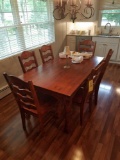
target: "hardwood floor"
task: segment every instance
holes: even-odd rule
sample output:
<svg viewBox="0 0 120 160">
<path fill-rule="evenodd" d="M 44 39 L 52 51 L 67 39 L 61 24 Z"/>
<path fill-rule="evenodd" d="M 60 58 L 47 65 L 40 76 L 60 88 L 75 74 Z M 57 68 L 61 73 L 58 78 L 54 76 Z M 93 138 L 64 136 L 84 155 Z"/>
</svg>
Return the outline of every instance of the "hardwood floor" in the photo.
<svg viewBox="0 0 120 160">
<path fill-rule="evenodd" d="M 28 128 L 28 133 L 25 133 L 22 128 L 21 119 L 17 105 L 12 95 L 12 93 L 0 101 L 0 160 L 120 160 L 120 65 L 110 64 L 109 65 L 106 72 L 103 78 L 99 92 L 98 104 L 93 110 L 91 116 L 89 112 L 85 113 L 83 126 L 81 127 L 79 123 L 79 109 L 76 105 L 74 108 L 73 113 L 71 118 L 73 123 L 72 127 L 72 131 L 69 135 L 63 132 L 64 120 L 61 120 L 58 124 L 53 120 L 49 121 L 49 123 L 45 126 L 44 130 L 45 134 L 42 138 L 39 133 L 39 124 L 38 120 L 31 117 L 27 124 Z"/>
</svg>

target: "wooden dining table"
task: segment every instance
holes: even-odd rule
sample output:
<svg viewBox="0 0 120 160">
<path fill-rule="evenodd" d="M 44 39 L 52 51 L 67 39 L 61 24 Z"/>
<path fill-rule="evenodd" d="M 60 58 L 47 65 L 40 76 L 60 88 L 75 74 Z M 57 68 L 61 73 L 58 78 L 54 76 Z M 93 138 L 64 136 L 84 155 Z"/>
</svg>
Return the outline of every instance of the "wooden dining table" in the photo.
<svg viewBox="0 0 120 160">
<path fill-rule="evenodd" d="M 68 132 L 69 132 L 70 128 L 70 123 L 69 123 L 71 118 L 70 117 L 71 113 L 72 105 L 73 98 L 75 94 L 79 89 L 82 84 L 87 78 L 91 72 L 91 70 L 99 64 L 103 59 L 103 57 L 100 57 L 94 56 L 92 57 L 84 60 L 80 63 L 72 63 L 71 58 L 68 59 L 68 63 L 70 66 L 70 68 L 64 68 L 64 67 L 66 63 L 66 59 L 60 59 L 59 57 L 55 57 L 54 60 L 52 60 L 46 63 L 39 66 L 38 67 L 19 76 L 19 78 L 25 81 L 27 81 L 31 80 L 35 86 L 45 93 L 55 97 L 60 100 L 65 109 L 65 131 Z"/>
</svg>

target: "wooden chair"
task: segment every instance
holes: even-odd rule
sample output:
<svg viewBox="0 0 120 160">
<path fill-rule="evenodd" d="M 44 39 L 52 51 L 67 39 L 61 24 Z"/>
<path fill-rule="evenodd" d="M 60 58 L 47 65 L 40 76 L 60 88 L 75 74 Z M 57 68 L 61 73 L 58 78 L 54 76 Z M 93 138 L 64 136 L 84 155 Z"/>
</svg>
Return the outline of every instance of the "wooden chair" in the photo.
<svg viewBox="0 0 120 160">
<path fill-rule="evenodd" d="M 51 45 L 43 45 L 39 50 L 41 57 L 43 63 L 48 62 L 50 60 L 54 59 L 54 57 Z"/>
<path fill-rule="evenodd" d="M 33 69 L 34 68 L 38 67 L 38 65 L 35 55 L 34 51 L 30 52 L 31 51 L 23 51 L 25 52 L 21 52 L 23 53 L 19 56 L 18 57 L 20 63 L 23 71 L 24 73 L 28 71 Z"/>
<path fill-rule="evenodd" d="M 79 42 L 78 51 L 81 52 L 92 52 L 93 56 L 94 55 L 96 46 L 96 42 L 94 42 L 91 40 L 85 40 L 81 42 Z"/>
<path fill-rule="evenodd" d="M 89 109 L 91 112 L 92 103 L 93 99 L 93 95 L 96 85 L 98 85 L 99 81 L 99 77 L 101 76 L 101 73 L 104 68 L 105 63 L 103 61 L 99 66 L 93 69 L 92 70 L 90 74 L 87 79 L 83 84 L 76 94 L 73 100 L 75 103 L 79 105 L 80 109 L 80 122 L 82 126 L 83 121 L 83 117 L 85 102 L 87 102 L 88 100 L 89 104 Z"/>
<path fill-rule="evenodd" d="M 26 115 L 31 115 L 39 117 L 41 133 L 44 125 L 44 116 L 48 113 L 50 112 L 55 113 L 57 109 L 56 107 L 57 103 L 56 99 L 52 98 L 48 96 L 47 98 L 41 95 L 39 96 L 39 100 L 36 93 L 35 88 L 32 82 L 33 81 L 25 82 L 18 78 L 12 75 L 7 75 L 7 73 L 5 73 L 3 74 L 12 91 L 20 110 L 21 116 L 22 121 L 23 129 L 26 130 Z"/>
<path fill-rule="evenodd" d="M 113 53 L 113 51 L 114 50 L 110 49 L 107 54 L 105 58 L 104 59 L 106 64 L 106 68 L 108 64 Z"/>
<path fill-rule="evenodd" d="M 101 63 L 105 62 L 104 63 L 104 69 L 102 71 L 100 76 L 98 80 L 99 81 L 95 88 L 94 96 L 95 102 L 94 100 L 96 106 L 97 104 L 98 95 L 100 83 L 103 77 L 109 62 L 111 57 L 113 53 L 113 51 L 111 48 L 108 52 L 108 53 Z"/>
</svg>

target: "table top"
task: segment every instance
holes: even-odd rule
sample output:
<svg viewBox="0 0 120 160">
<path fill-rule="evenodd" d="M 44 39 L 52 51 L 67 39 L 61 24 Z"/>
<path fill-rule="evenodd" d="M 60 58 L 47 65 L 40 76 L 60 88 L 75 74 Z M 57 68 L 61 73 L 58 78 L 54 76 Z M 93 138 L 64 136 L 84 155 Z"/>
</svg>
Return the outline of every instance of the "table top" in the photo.
<svg viewBox="0 0 120 160">
<path fill-rule="evenodd" d="M 68 62 L 70 66 L 70 68 L 64 68 L 64 66 L 66 63 L 66 59 L 55 58 L 55 59 L 44 64 L 39 66 L 38 67 L 19 76 L 22 80 L 27 81 L 31 80 L 35 86 L 36 86 L 47 91 L 55 93 L 69 97 L 73 96 L 80 86 L 88 76 L 93 68 L 97 66 L 103 59 L 103 57 L 98 57 L 94 56 L 89 59 L 85 60 L 84 59 L 81 63 L 75 64 L 72 63 L 70 58 L 69 57 Z"/>
</svg>

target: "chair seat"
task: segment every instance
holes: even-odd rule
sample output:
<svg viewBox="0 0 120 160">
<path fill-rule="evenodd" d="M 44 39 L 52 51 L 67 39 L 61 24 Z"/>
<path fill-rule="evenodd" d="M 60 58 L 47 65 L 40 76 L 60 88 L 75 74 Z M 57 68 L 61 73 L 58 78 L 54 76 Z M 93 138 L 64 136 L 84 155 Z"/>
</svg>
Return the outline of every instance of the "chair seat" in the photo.
<svg viewBox="0 0 120 160">
<path fill-rule="evenodd" d="M 38 97 L 38 99 L 40 106 L 40 113 L 43 114 L 44 114 L 51 111 L 55 111 L 56 110 L 56 106 L 58 102 L 57 99 L 54 98 L 54 97 L 44 94 L 41 93 Z M 34 114 L 38 115 L 38 111 L 33 109 L 25 108 L 27 107 L 23 106 L 23 110 L 24 108 L 25 110 Z"/>
<path fill-rule="evenodd" d="M 47 111 L 48 113 L 49 110 L 54 111 L 56 110 L 56 106 L 58 103 L 57 99 L 56 99 L 53 97 L 48 95 L 44 95 L 38 99 L 40 104 L 42 107 L 41 108 L 42 112 L 46 113 L 45 112 Z"/>
</svg>

